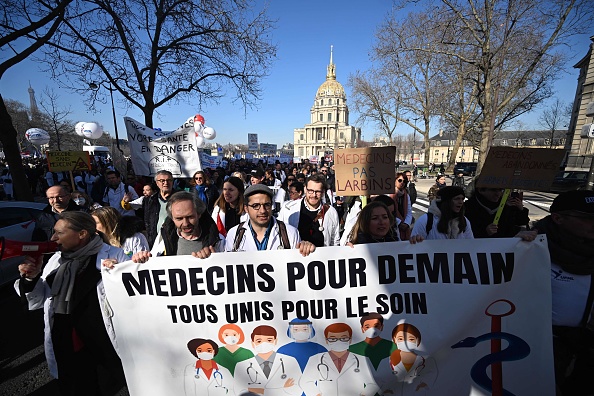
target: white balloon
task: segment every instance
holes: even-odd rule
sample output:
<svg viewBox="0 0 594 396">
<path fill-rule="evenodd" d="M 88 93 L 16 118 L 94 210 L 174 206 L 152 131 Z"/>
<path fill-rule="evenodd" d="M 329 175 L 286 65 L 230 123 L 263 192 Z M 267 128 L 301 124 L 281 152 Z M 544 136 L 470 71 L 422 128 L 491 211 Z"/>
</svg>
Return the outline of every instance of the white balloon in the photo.
<svg viewBox="0 0 594 396">
<path fill-rule="evenodd" d="M 203 135 L 205 139 L 211 140 L 215 138 L 216 136 L 216 131 L 211 127 L 205 127 L 202 132 Z"/>
<path fill-rule="evenodd" d="M 75 133 L 79 136 L 83 136 L 83 129 L 85 122 L 78 122 L 75 126 Z"/>
<path fill-rule="evenodd" d="M 204 137 L 200 135 L 197 135 L 196 138 L 196 144 L 198 148 L 200 148 L 204 147 L 205 143 Z"/>
<path fill-rule="evenodd" d="M 38 128 L 32 128 L 25 131 L 25 136 L 29 142 L 37 146 L 48 144 L 50 140 L 50 137 L 48 132 L 42 129 Z"/>
<path fill-rule="evenodd" d="M 103 129 L 102 126 L 95 122 L 89 122 L 85 123 L 82 130 L 82 134 L 85 138 L 90 139 L 97 139 L 101 137 L 103 133 Z"/>
</svg>

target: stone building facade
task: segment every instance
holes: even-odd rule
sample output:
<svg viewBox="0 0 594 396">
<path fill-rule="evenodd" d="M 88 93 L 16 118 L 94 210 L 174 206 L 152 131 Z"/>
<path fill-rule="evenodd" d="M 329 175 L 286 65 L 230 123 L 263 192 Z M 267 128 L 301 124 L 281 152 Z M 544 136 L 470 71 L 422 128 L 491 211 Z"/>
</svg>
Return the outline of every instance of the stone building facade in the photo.
<svg viewBox="0 0 594 396">
<path fill-rule="evenodd" d="M 356 146 L 361 137 L 361 129 L 349 125 L 349 113 L 345 91 L 341 83 L 336 80 L 336 70 L 333 61 L 331 48 L 330 63 L 327 67 L 326 80 L 321 84 L 316 93 L 313 105 L 310 110 L 310 123 L 303 128 L 294 128 L 294 156 L 304 158 L 316 155 L 321 157 L 337 148 L 351 148 Z"/>
</svg>

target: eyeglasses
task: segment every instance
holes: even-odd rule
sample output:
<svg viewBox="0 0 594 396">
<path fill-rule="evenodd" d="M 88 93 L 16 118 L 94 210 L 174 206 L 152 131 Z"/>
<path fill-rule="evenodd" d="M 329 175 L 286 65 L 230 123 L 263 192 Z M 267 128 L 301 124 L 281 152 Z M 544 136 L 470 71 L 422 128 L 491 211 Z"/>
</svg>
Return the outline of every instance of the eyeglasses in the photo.
<svg viewBox="0 0 594 396">
<path fill-rule="evenodd" d="M 330 343 L 333 343 L 339 341 L 343 342 L 347 342 L 351 340 L 351 337 L 343 336 L 344 337 L 337 338 L 333 337 L 325 339 Z"/>
<path fill-rule="evenodd" d="M 268 202 L 263 204 L 259 203 L 251 204 L 247 204 L 245 205 L 256 211 L 259 211 L 262 206 L 263 206 L 266 211 L 269 211 L 272 207 L 272 203 L 270 202 Z"/>
<path fill-rule="evenodd" d="M 46 198 L 51 201 L 52 200 L 61 200 L 68 196 L 69 195 L 62 195 L 58 196 L 48 197 Z"/>
<path fill-rule="evenodd" d="M 289 191 L 289 195 L 295 195 L 300 193 L 297 191 Z"/>
<path fill-rule="evenodd" d="M 327 173 L 327 170 L 321 170 L 322 173 Z"/>
<path fill-rule="evenodd" d="M 405 179 L 397 179 L 397 182 L 402 183 L 404 180 Z"/>
<path fill-rule="evenodd" d="M 160 179 L 155 181 L 157 181 L 157 182 L 162 184 L 167 183 L 172 183 L 173 181 L 173 179 Z"/>
<path fill-rule="evenodd" d="M 295 178 L 287 178 L 288 181 L 295 181 Z"/>
<path fill-rule="evenodd" d="M 203 180 L 203 177 L 195 177 L 194 180 Z"/>
<path fill-rule="evenodd" d="M 317 190 L 306 189 L 308 195 L 322 195 L 324 192 L 325 191 Z"/>
</svg>

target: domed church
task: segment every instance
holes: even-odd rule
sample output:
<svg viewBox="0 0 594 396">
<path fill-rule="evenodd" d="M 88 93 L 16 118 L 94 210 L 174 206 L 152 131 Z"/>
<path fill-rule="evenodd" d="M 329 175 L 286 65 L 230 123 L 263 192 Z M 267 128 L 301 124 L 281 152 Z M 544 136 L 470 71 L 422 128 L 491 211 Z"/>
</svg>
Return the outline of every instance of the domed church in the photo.
<svg viewBox="0 0 594 396">
<path fill-rule="evenodd" d="M 308 158 L 313 155 L 323 158 L 324 154 L 338 148 L 354 148 L 361 135 L 361 129 L 349 125 L 349 113 L 346 96 L 343 86 L 336 79 L 336 73 L 331 45 L 330 62 L 327 68 L 326 79 L 317 90 L 313 105 L 310 110 L 310 123 L 303 128 L 294 128 L 294 155 L 303 158 Z"/>
</svg>

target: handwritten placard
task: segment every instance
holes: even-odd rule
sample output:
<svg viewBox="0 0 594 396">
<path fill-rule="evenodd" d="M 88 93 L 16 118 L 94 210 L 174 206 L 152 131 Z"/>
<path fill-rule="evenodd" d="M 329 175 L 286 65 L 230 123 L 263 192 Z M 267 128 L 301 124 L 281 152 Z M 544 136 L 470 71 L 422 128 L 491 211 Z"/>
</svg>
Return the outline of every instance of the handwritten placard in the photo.
<svg viewBox="0 0 594 396">
<path fill-rule="evenodd" d="M 379 194 L 394 193 L 395 169 L 395 147 L 374 147 L 350 149 L 339 149 L 334 152 L 336 179 L 336 194 L 340 196 L 373 195 Z"/>
</svg>

